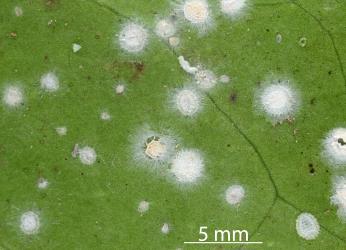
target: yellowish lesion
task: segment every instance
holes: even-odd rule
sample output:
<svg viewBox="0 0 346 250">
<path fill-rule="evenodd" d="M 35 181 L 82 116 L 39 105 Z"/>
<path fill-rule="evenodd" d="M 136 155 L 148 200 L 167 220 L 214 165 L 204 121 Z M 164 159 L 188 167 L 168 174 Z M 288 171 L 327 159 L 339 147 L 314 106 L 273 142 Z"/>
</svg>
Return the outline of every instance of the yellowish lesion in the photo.
<svg viewBox="0 0 346 250">
<path fill-rule="evenodd" d="M 156 136 L 151 136 L 153 137 L 148 138 L 145 144 L 145 154 L 151 159 L 158 159 L 164 155 L 166 151 L 166 145 L 160 141 L 160 138 Z"/>
</svg>

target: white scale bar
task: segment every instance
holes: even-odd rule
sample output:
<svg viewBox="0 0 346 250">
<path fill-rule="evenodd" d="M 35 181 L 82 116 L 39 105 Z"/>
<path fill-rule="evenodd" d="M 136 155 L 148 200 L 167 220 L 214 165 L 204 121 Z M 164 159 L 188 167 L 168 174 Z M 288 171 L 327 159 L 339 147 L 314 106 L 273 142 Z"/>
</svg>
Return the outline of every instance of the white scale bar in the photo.
<svg viewBox="0 0 346 250">
<path fill-rule="evenodd" d="M 263 242 L 208 242 L 199 241 L 195 242 L 184 242 L 184 244 L 263 244 Z"/>
</svg>

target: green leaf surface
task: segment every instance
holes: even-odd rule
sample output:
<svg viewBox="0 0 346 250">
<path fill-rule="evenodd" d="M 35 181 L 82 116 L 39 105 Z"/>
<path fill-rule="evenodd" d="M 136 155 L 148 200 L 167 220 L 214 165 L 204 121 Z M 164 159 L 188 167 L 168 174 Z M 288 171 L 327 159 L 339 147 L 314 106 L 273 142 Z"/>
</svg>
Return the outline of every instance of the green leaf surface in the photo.
<svg viewBox="0 0 346 250">
<path fill-rule="evenodd" d="M 245 249 L 346 249 L 346 226 L 337 215 L 337 207 L 330 204 L 333 177 L 337 174 L 321 156 L 321 141 L 332 128 L 345 126 L 346 80 L 344 66 L 346 62 L 345 2 L 340 0 L 307 1 L 287 1 L 251 0 L 243 16 L 231 20 L 220 13 L 218 1 L 209 1 L 213 16 L 212 26 L 203 34 L 181 19 L 178 33 L 181 43 L 175 50 L 153 32 L 157 20 L 170 14 L 182 2 L 151 0 L 52 0 L 18 1 L 2 0 L 0 10 L 0 83 L 1 99 L 4 90 L 14 82 L 23 89 L 25 103 L 17 108 L 8 108 L 2 101 L 0 110 L 0 249 L 238 249 L 240 245 L 184 245 L 184 241 L 198 241 L 200 225 L 212 229 L 247 229 L 252 241 L 263 241 L 263 245 L 241 246 Z M 178 139 L 178 149 L 193 148 L 200 150 L 205 162 L 204 178 L 195 185 L 182 185 L 166 175 L 168 164 L 153 168 L 134 159 L 132 138 L 145 125 L 156 131 L 168 131 Z M 226 74 L 233 80 L 227 84 L 220 84 L 209 92 L 203 94 L 203 110 L 194 118 L 184 118 L 170 107 L 170 98 L 174 89 L 193 84 L 190 76 L 180 68 L 177 58 L 181 54 L 193 65 L 201 64 L 219 75 Z M 255 106 L 254 96 L 260 84 L 272 75 L 290 79 L 302 101 L 293 121 L 274 126 Z M 145 26 L 150 32 L 149 42 L 143 53 L 132 55 L 121 50 L 116 37 L 123 25 L 131 20 Z M 315 240 L 308 242 L 297 235 L 295 227 L 296 218 L 303 211 L 314 215 L 320 224 L 321 232 Z M 97 162 L 91 166 L 84 166 L 70 155 L 75 143 L 93 146 L 97 153 Z M 40 232 L 34 235 L 24 235 L 19 228 L 21 214 L 31 210 L 40 214 Z M 246 188 L 246 196 L 240 206 L 235 208 L 225 202 L 224 193 L 227 187 L 238 182 Z M 56 93 L 46 93 L 40 89 L 40 76 L 49 71 L 53 71 L 59 76 L 61 88 Z M 150 201 L 150 210 L 142 216 L 137 211 L 138 203 L 142 200 Z M 119 80 L 126 83 L 125 95 L 117 95 L 113 87 Z M 48 189 L 37 189 L 37 181 L 42 176 L 49 181 Z M 65 125 L 68 130 L 66 136 L 58 136 L 54 129 Z M 101 111 L 108 111 L 113 118 L 109 121 L 100 121 Z M 161 226 L 167 222 L 172 229 L 167 236 L 161 233 Z M 72 43 L 79 43 L 83 48 L 77 53 L 72 52 Z M 13 13 L 16 6 L 23 8 L 23 15 L 18 17 Z M 298 45 L 302 36 L 308 40 L 305 48 Z M 278 32 L 282 37 L 281 43 L 275 42 Z M 236 96 L 232 102 L 230 95 Z"/>
</svg>

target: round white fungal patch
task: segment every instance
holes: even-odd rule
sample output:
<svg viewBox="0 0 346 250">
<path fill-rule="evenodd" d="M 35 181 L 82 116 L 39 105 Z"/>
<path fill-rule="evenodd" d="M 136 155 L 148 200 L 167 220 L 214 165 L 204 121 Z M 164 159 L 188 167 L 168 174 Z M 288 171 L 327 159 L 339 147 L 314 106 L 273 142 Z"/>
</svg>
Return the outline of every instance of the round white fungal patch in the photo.
<svg viewBox="0 0 346 250">
<path fill-rule="evenodd" d="M 4 92 L 3 100 L 6 105 L 10 107 L 15 107 L 23 103 L 23 93 L 21 89 L 17 86 L 11 86 L 7 88 L 6 88 Z"/>
<path fill-rule="evenodd" d="M 181 40 L 177 37 L 169 37 L 168 41 L 170 46 L 175 47 L 177 47 L 179 45 L 180 41 Z"/>
<path fill-rule="evenodd" d="M 307 240 L 311 240 L 315 239 L 318 235 L 320 230 L 320 228 L 319 224 L 317 220 L 312 214 L 308 213 L 302 213 L 297 217 L 296 222 L 296 230 L 299 236 Z"/>
<path fill-rule="evenodd" d="M 245 191 L 243 187 L 240 185 L 233 185 L 229 187 L 228 187 L 225 193 L 225 198 L 228 204 L 229 203 L 231 205 L 238 205 L 243 199 L 245 195 Z"/>
<path fill-rule="evenodd" d="M 107 112 L 101 112 L 100 116 L 101 120 L 105 120 L 106 121 L 111 119 L 111 117 L 109 113 Z"/>
<path fill-rule="evenodd" d="M 201 108 L 201 98 L 200 94 L 196 91 L 192 89 L 182 89 L 178 91 L 177 91 L 174 97 L 174 102 L 177 109 L 185 116 L 192 116 L 199 112 Z"/>
<path fill-rule="evenodd" d="M 168 223 L 164 223 L 161 229 L 161 232 L 164 234 L 168 234 L 170 232 L 170 228 Z"/>
<path fill-rule="evenodd" d="M 167 19 L 162 19 L 157 22 L 155 29 L 155 33 L 160 37 L 166 39 L 173 36 L 176 32 L 176 28 L 174 24 L 171 20 Z"/>
<path fill-rule="evenodd" d="M 54 130 L 56 130 L 56 132 L 59 136 L 63 136 L 67 134 L 67 128 L 65 127 L 58 127 Z"/>
<path fill-rule="evenodd" d="M 221 0 L 220 3 L 221 11 L 225 14 L 232 17 L 239 15 L 246 5 L 246 0 Z"/>
<path fill-rule="evenodd" d="M 328 134 L 323 143 L 324 145 L 324 153 L 327 158 L 330 162 L 332 164 L 335 166 L 346 165 L 346 128 L 336 128 L 331 131 Z"/>
<path fill-rule="evenodd" d="M 195 80 L 197 84 L 198 87 L 204 90 L 208 90 L 214 87 L 217 83 L 217 78 L 213 72 L 209 70 L 198 70 L 195 75 Z"/>
<path fill-rule="evenodd" d="M 197 24 L 197 25 L 201 24 L 205 24 L 209 20 L 210 16 L 209 7 L 207 1 L 203 0 L 186 0 L 183 5 L 183 9 L 184 17 L 193 24 Z"/>
<path fill-rule="evenodd" d="M 331 197 L 331 202 L 332 204 L 337 206 L 338 207 L 338 211 L 337 212 L 339 216 L 342 220 L 346 222 L 346 177 L 344 176 L 340 176 L 336 178 L 333 185 L 333 194 Z"/>
<path fill-rule="evenodd" d="M 140 25 L 135 23 L 129 23 L 124 26 L 119 35 L 119 39 L 120 47 L 124 50 L 131 53 L 135 53 L 139 52 L 143 50 L 147 44 L 148 37 L 148 33 L 146 29 Z"/>
<path fill-rule="evenodd" d="M 28 235 L 35 234 L 39 231 L 40 225 L 40 220 L 38 214 L 32 211 L 28 211 L 28 212 L 23 213 L 20 219 L 20 229 L 21 229 L 23 233 L 28 234 Z"/>
<path fill-rule="evenodd" d="M 141 129 L 136 136 L 133 137 L 134 143 L 133 142 L 134 158 L 135 160 L 141 163 L 145 162 L 151 164 L 162 163 L 166 162 L 171 158 L 173 153 L 175 149 L 176 141 L 173 137 L 167 134 L 168 133 L 162 134 L 148 129 L 146 125 L 145 128 Z"/>
<path fill-rule="evenodd" d="M 52 72 L 50 72 L 43 75 L 40 80 L 41 88 L 46 91 L 49 92 L 54 92 L 58 90 L 59 88 L 59 80 L 57 76 Z"/>
<path fill-rule="evenodd" d="M 46 179 L 42 178 L 39 178 L 38 182 L 37 183 L 38 188 L 40 189 L 44 189 L 48 187 L 49 183 Z"/>
<path fill-rule="evenodd" d="M 171 169 L 170 170 L 171 172 L 179 182 L 184 183 L 190 183 L 194 182 L 201 177 L 202 177 L 204 169 L 204 163 L 203 159 L 201 155 L 197 150 L 189 149 L 187 150 L 182 150 L 178 152 L 172 161 Z"/>
<path fill-rule="evenodd" d="M 263 110 L 271 117 L 276 120 L 281 121 L 289 118 L 293 114 L 297 107 L 298 103 L 297 96 L 295 92 L 288 86 L 287 81 L 283 82 L 278 81 L 274 83 L 265 87 L 261 92 L 259 99 L 260 104 Z"/>
<path fill-rule="evenodd" d="M 124 93 L 125 89 L 125 85 L 121 84 L 119 84 L 115 86 L 115 88 L 116 94 L 120 95 Z"/>
<path fill-rule="evenodd" d="M 82 164 L 89 165 L 91 165 L 95 163 L 97 157 L 96 153 L 94 149 L 88 146 L 85 146 L 85 147 L 78 149 L 78 152 L 79 158 Z"/>
<path fill-rule="evenodd" d="M 143 214 L 147 212 L 149 210 L 150 204 L 150 203 L 144 200 L 140 202 L 138 206 L 138 209 L 137 209 L 139 213 Z"/>
</svg>

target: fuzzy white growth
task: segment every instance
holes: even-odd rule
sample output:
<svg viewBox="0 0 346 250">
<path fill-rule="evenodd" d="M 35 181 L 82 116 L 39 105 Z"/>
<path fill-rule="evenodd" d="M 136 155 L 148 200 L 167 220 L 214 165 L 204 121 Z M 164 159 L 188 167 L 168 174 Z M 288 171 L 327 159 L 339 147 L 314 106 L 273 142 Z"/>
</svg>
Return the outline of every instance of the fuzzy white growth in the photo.
<svg viewBox="0 0 346 250">
<path fill-rule="evenodd" d="M 225 14 L 232 17 L 239 15 L 246 5 L 246 0 L 221 0 L 220 3 L 221 11 Z"/>
<path fill-rule="evenodd" d="M 148 33 L 146 29 L 140 25 L 135 23 L 129 23 L 124 26 L 119 35 L 119 39 L 120 47 L 124 50 L 131 53 L 136 53 L 140 52 L 144 49 L 147 44 L 148 37 Z"/>
<path fill-rule="evenodd" d="M 178 90 L 174 96 L 174 104 L 176 107 L 180 112 L 182 114 L 185 116 L 193 116 L 201 110 L 201 97 L 199 93 L 195 90 L 191 89 L 180 89 L 182 90 Z"/>
<path fill-rule="evenodd" d="M 193 24 L 194 24 L 198 25 L 207 23 L 210 18 L 210 16 L 209 7 L 207 1 L 203 0 L 187 0 L 184 2 L 183 9 L 184 17 Z"/>
<path fill-rule="evenodd" d="M 137 135 L 133 138 L 134 140 L 133 146 L 134 156 L 135 160 L 141 163 L 145 162 L 151 164 L 155 164 L 167 162 L 172 156 L 174 152 L 176 143 L 174 138 L 169 135 L 165 133 L 164 134 L 156 132 L 151 130 L 146 127 L 140 130 Z"/>
<path fill-rule="evenodd" d="M 47 180 L 41 177 L 42 178 L 39 178 L 37 185 L 39 189 L 44 189 L 48 187 L 49 183 Z"/>
<path fill-rule="evenodd" d="M 260 104 L 262 108 L 269 116 L 275 120 L 280 121 L 287 119 L 293 114 L 296 109 L 298 105 L 298 99 L 296 93 L 289 86 L 287 81 L 282 82 L 278 80 L 271 84 L 265 87 L 261 92 L 259 99 Z"/>
<path fill-rule="evenodd" d="M 67 134 L 67 128 L 65 127 L 58 127 L 54 130 L 56 130 L 56 132 L 59 136 L 63 136 Z"/>
<path fill-rule="evenodd" d="M 74 53 L 76 53 L 83 47 L 80 45 L 75 43 L 72 45 L 72 49 Z"/>
<path fill-rule="evenodd" d="M 336 178 L 333 185 L 333 194 L 331 197 L 331 202 L 332 204 L 337 206 L 338 207 L 338 211 L 337 212 L 340 218 L 345 222 L 346 222 L 346 177 L 344 176 L 340 176 Z"/>
<path fill-rule="evenodd" d="M 28 235 L 36 234 L 39 230 L 40 226 L 40 220 L 38 214 L 32 211 L 28 211 L 28 212 L 23 213 L 20 219 L 20 228 L 22 231 L 24 233 Z"/>
<path fill-rule="evenodd" d="M 59 80 L 57 76 L 52 72 L 50 72 L 43 75 L 40 80 L 41 86 L 42 89 L 48 92 L 54 92 L 58 90 L 59 88 Z"/>
<path fill-rule="evenodd" d="M 145 213 L 149 210 L 150 204 L 150 203 L 144 200 L 140 202 L 138 206 L 138 209 L 137 209 L 140 214 L 144 214 Z"/>
<path fill-rule="evenodd" d="M 296 222 L 296 230 L 299 236 L 307 240 L 311 240 L 315 239 L 318 235 L 320 230 L 320 228 L 319 224 L 317 220 L 312 214 L 308 213 L 302 213 L 297 217 Z"/>
<path fill-rule="evenodd" d="M 155 29 L 155 33 L 160 37 L 166 39 L 173 36 L 176 32 L 176 28 L 174 24 L 171 20 L 167 19 L 162 19 L 157 22 Z"/>
<path fill-rule="evenodd" d="M 168 234 L 170 232 L 170 228 L 168 223 L 164 223 L 161 229 L 161 232 L 164 234 Z"/>
<path fill-rule="evenodd" d="M 184 183 L 190 183 L 194 182 L 201 177 L 202 177 L 204 169 L 204 163 L 203 159 L 201 155 L 197 150 L 192 149 L 188 149 L 186 150 L 182 150 L 177 153 L 175 157 L 172 161 L 172 165 L 170 170 L 171 172 L 176 178 L 179 182 Z"/>
<path fill-rule="evenodd" d="M 225 198 L 227 202 L 231 205 L 236 205 L 240 203 L 243 199 L 245 195 L 245 191 L 244 188 L 240 185 L 233 185 L 229 187 L 228 187 L 225 193 Z"/>
<path fill-rule="evenodd" d="M 169 37 L 168 41 L 170 46 L 175 47 L 177 47 L 179 45 L 180 41 L 181 40 L 177 37 Z"/>
<path fill-rule="evenodd" d="M 16 86 L 9 86 L 11 87 L 6 88 L 4 92 L 3 100 L 6 105 L 10 107 L 15 107 L 23 103 L 23 94 L 22 89 Z"/>
<path fill-rule="evenodd" d="M 111 119 L 111 117 L 109 113 L 107 112 L 101 112 L 100 117 L 100 119 L 106 121 Z"/>
<path fill-rule="evenodd" d="M 23 11 L 21 7 L 17 6 L 14 8 L 15 15 L 18 17 L 23 15 Z"/>
<path fill-rule="evenodd" d="M 202 89 L 203 90 L 208 90 L 214 87 L 217 83 L 217 78 L 213 72 L 209 70 L 199 70 L 195 75 L 195 79 L 198 87 Z"/>
<path fill-rule="evenodd" d="M 120 95 L 124 93 L 125 89 L 125 86 L 122 84 L 118 84 L 118 86 L 117 84 L 115 88 L 116 94 Z"/>
<path fill-rule="evenodd" d="M 336 128 L 331 131 L 328 134 L 323 143 L 324 145 L 324 153 L 325 155 L 328 159 L 330 163 L 337 167 L 339 166 L 346 165 L 346 128 Z"/>
<path fill-rule="evenodd" d="M 178 59 L 180 65 L 183 70 L 190 74 L 195 74 L 198 70 L 198 68 L 196 67 L 192 67 L 189 62 L 185 60 L 183 56 L 179 56 Z"/>
<path fill-rule="evenodd" d="M 91 165 L 95 163 L 97 157 L 96 153 L 94 149 L 88 146 L 85 146 L 85 147 L 78 149 L 78 152 L 79 158 L 82 164 L 89 165 Z"/>
<path fill-rule="evenodd" d="M 219 81 L 222 83 L 228 83 L 230 81 L 230 77 L 226 75 L 222 75 L 219 77 Z"/>
</svg>

